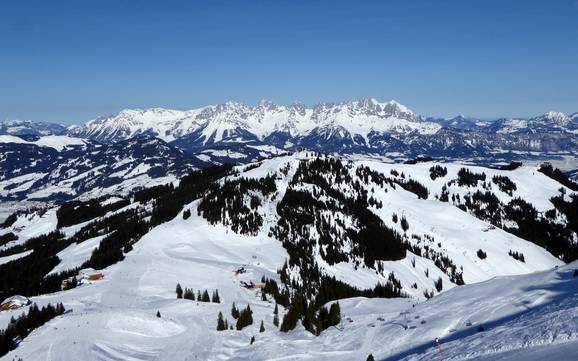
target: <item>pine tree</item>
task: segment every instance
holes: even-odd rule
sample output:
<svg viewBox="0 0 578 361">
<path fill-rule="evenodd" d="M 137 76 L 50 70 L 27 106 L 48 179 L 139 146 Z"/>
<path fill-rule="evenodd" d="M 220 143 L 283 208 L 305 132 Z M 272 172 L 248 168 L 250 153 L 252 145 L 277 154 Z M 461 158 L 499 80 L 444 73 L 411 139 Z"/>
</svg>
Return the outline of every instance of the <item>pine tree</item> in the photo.
<svg viewBox="0 0 578 361">
<path fill-rule="evenodd" d="M 443 282 L 441 277 L 439 277 L 437 281 L 434 282 L 435 287 L 438 292 L 441 292 L 443 288 Z"/>
<path fill-rule="evenodd" d="M 273 320 L 273 322 L 274 326 L 279 327 L 279 318 L 277 314 L 275 314 Z"/>
<path fill-rule="evenodd" d="M 202 296 L 200 290 L 198 290 L 197 293 L 197 301 L 201 302 L 202 300 Z"/>
<path fill-rule="evenodd" d="M 263 320 L 262 319 L 259 331 L 260 333 L 265 332 L 265 329 Z"/>
<path fill-rule="evenodd" d="M 369 354 L 366 360 L 367 361 L 375 361 L 373 355 L 371 354 Z"/>
<path fill-rule="evenodd" d="M 183 298 L 186 299 L 191 300 L 195 300 L 195 298 L 194 293 L 192 289 L 186 288 L 184 294 Z"/>
<path fill-rule="evenodd" d="M 262 301 L 265 301 L 266 303 L 267 299 L 266 295 L 264 291 L 262 291 L 261 294 Z"/>
<path fill-rule="evenodd" d="M 219 295 L 218 290 L 215 290 L 212 295 L 212 300 L 210 300 L 214 303 L 220 303 L 220 299 Z"/>
<path fill-rule="evenodd" d="M 211 300 L 209 294 L 207 290 L 206 289 L 203 293 L 201 302 L 211 302 Z"/>
<path fill-rule="evenodd" d="M 276 302 L 273 314 L 276 315 L 278 315 L 278 306 Z"/>
<path fill-rule="evenodd" d="M 238 319 L 239 315 L 239 311 L 236 307 L 235 303 L 233 302 L 232 308 L 231 310 L 231 314 L 234 319 Z"/>
<path fill-rule="evenodd" d="M 339 324 L 341 320 L 340 310 L 340 306 L 338 302 L 334 303 L 330 306 L 328 321 L 329 319 L 329 324 L 330 326 L 334 326 Z"/>
<path fill-rule="evenodd" d="M 226 330 L 227 328 L 226 321 L 225 321 L 221 312 L 219 312 L 218 316 L 217 329 L 216 327 L 217 331 L 219 331 Z"/>
<path fill-rule="evenodd" d="M 183 291 L 180 284 L 177 284 L 176 289 L 177 298 L 179 299 L 183 298 Z"/>
<path fill-rule="evenodd" d="M 250 342 L 251 346 L 255 341 L 255 337 L 253 336 L 252 336 Z"/>
<path fill-rule="evenodd" d="M 156 316 L 157 318 L 161 318 L 161 316 L 160 311 L 157 311 Z"/>
</svg>

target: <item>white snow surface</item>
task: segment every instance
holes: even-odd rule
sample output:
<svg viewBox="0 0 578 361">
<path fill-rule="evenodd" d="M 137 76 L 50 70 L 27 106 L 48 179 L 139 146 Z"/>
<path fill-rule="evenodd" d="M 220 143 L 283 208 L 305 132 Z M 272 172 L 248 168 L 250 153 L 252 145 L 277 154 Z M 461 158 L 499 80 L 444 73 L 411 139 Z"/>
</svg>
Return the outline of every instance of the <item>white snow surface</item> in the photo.
<svg viewBox="0 0 578 361">
<path fill-rule="evenodd" d="M 564 265 L 543 249 L 499 229 L 487 230 L 489 225 L 447 203 L 436 201 L 432 195 L 463 166 L 447 164 L 448 174 L 444 179 L 429 180 L 429 163 L 412 165 L 388 164 L 371 161 L 357 161 L 355 165 L 366 165 L 387 175 L 392 168 L 426 184 L 430 190 L 429 200 L 421 200 L 400 187 L 383 192 L 376 187 L 374 197 L 383 202 L 383 209 L 372 209 L 391 227 L 400 227 L 390 219 L 393 212 L 406 217 L 410 225 L 409 233 L 432 235 L 454 262 L 464 267 L 465 286 L 457 287 L 429 260 L 416 257 L 416 269 L 411 264 L 413 254 L 400 261 L 383 263 L 387 272 L 393 271 L 412 298 L 398 299 L 376 299 L 354 298 L 340 301 L 343 322 L 315 337 L 301 327 L 288 333 L 279 332 L 272 324 L 274 301 L 262 302 L 260 292 L 239 287 L 239 281 L 258 281 L 263 275 L 278 280 L 277 272 L 288 256 L 280 241 L 268 237 L 266 227 L 256 236 L 242 236 L 219 224 L 212 226 L 196 213 L 197 200 L 186 207 L 193 215 L 185 221 L 180 213 L 175 219 L 154 228 L 141 239 L 123 261 L 103 270 L 104 279 L 70 290 L 31 298 L 40 305 L 61 302 L 71 312 L 50 321 L 22 341 L 18 348 L 0 359 L 57 360 L 364 360 L 370 352 L 379 360 L 439 360 L 439 354 L 433 343 L 434 337 L 441 337 L 445 360 L 578 360 L 578 279 L 571 276 L 578 263 Z M 518 186 L 517 193 L 542 211 L 549 209 L 548 200 L 562 186 L 528 166 L 510 172 L 468 167 L 474 171 L 507 174 Z M 372 270 L 361 267 L 357 270 L 344 263 L 324 267 L 323 271 L 358 287 L 371 287 L 383 279 Z M 56 224 L 55 210 L 50 210 L 43 215 L 19 218 L 12 229 L 22 240 L 54 229 Z M 230 312 L 232 301 L 239 307 L 252 306 L 254 324 L 240 331 L 215 331 L 219 311 L 232 323 Z M 264 161 L 256 168 L 242 172 L 241 176 L 259 178 L 285 167 L 295 168 L 299 159 L 308 157 L 305 152 Z M 81 264 L 98 241 L 93 239 L 71 246 L 59 253 L 61 270 Z M 221 304 L 203 303 L 175 298 L 176 283 L 195 290 L 219 290 Z M 421 294 L 438 276 L 443 278 L 444 291 L 426 302 Z M 275 200 L 264 200 L 261 210 L 265 215 L 265 226 L 274 222 Z M 23 310 L 0 312 L 0 328 L 4 328 L 11 318 Z M 292 175 L 277 179 L 278 199 L 282 197 Z M 525 253 L 526 263 L 516 261 L 506 253 L 510 248 Z M 481 247 L 488 253 L 487 259 L 481 260 L 474 254 Z M 243 265 L 247 273 L 236 276 L 234 270 Z M 81 224 L 64 230 L 71 237 Z M 510 198 L 495 188 L 494 193 L 505 200 Z M 261 320 L 266 324 L 264 334 L 258 331 Z M 420 289 L 412 293 L 410 286 L 415 281 Z M 249 345 L 251 335 L 256 337 L 255 344 Z M 423 274 L 426 267 L 430 272 L 429 278 Z M 485 332 L 476 332 L 483 325 Z"/>
<path fill-rule="evenodd" d="M 83 125 L 70 127 L 69 132 L 84 137 L 90 136 L 95 139 L 126 139 L 141 133 L 152 132 L 165 141 L 171 141 L 179 137 L 199 131 L 205 143 L 211 139 L 216 143 L 240 129 L 248 131 L 261 139 L 276 131 L 287 132 L 293 135 L 304 135 L 316 128 L 327 128 L 344 129 L 353 135 L 358 134 L 366 138 L 370 132 L 417 132 L 423 134 L 434 134 L 442 127 L 437 124 L 426 122 L 406 107 L 395 101 L 380 102 L 375 99 L 366 99 L 357 101 L 321 104 L 310 108 L 298 103 L 286 106 L 279 106 L 263 100 L 255 106 L 232 102 L 204 107 L 186 111 L 182 111 L 159 108 L 145 109 L 126 109 L 116 114 L 92 120 Z"/>
<path fill-rule="evenodd" d="M 31 144 L 44 147 L 49 147 L 61 151 L 67 147 L 73 145 L 83 145 L 87 142 L 83 139 L 74 137 L 59 135 L 50 135 L 42 136 L 38 139 L 34 141 L 28 141 L 16 136 L 8 135 L 0 135 L 0 143 L 10 143 L 27 144 Z"/>
</svg>

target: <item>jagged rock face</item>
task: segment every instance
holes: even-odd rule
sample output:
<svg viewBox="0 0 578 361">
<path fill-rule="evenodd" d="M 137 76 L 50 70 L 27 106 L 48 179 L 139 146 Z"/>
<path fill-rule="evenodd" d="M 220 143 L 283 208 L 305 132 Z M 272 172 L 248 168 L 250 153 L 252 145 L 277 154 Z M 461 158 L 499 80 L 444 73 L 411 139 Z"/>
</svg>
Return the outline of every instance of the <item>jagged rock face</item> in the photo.
<svg viewBox="0 0 578 361">
<path fill-rule="evenodd" d="M 186 111 L 179 111 L 155 108 L 143 110 L 124 110 L 115 115 L 99 118 L 80 126 L 71 127 L 68 131 L 70 135 L 105 142 L 114 142 L 140 134 L 154 135 L 192 153 L 211 147 L 226 145 L 233 148 L 246 148 L 246 144 L 274 146 L 281 149 L 294 150 L 301 148 L 315 149 L 322 152 L 383 154 L 389 152 L 400 152 L 409 156 L 424 154 L 447 156 L 488 156 L 497 151 L 548 152 L 571 151 L 578 149 L 578 115 L 553 112 L 529 119 L 499 119 L 495 121 L 487 121 L 459 116 L 449 119 L 424 118 L 395 101 L 381 102 L 374 99 L 364 99 L 359 101 L 319 104 L 313 107 L 296 104 L 281 106 L 263 100 L 254 107 L 232 102 Z M 245 158 L 254 159 L 254 153 Z"/>
</svg>

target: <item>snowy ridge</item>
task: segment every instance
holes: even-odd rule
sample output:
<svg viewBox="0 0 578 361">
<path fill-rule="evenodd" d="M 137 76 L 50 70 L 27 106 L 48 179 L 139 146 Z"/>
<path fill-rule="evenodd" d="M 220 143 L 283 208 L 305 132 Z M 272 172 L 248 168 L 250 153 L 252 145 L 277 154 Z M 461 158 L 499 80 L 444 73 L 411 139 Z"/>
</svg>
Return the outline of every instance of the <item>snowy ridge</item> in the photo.
<svg viewBox="0 0 578 361">
<path fill-rule="evenodd" d="M 76 136 L 90 138 L 102 141 L 112 141 L 129 138 L 135 135 L 150 132 L 167 141 L 169 141 L 200 130 L 205 143 L 210 140 L 217 143 L 226 136 L 228 132 L 242 129 L 253 134 L 261 140 L 275 132 L 286 132 L 293 136 L 306 134 L 316 128 L 329 127 L 342 127 L 352 134 L 358 134 L 366 137 L 371 132 L 402 132 L 415 131 L 425 134 L 435 133 L 441 126 L 425 122 L 406 107 L 394 101 L 379 102 L 373 98 L 359 101 L 320 104 L 310 109 L 298 103 L 281 107 L 265 100 L 253 107 L 233 102 L 210 106 L 188 111 L 179 111 L 157 108 L 142 110 L 124 110 L 115 115 L 99 118 L 88 122 L 82 126 L 74 126 L 69 129 L 69 133 Z"/>
<path fill-rule="evenodd" d="M 88 142 L 83 139 L 61 135 L 50 135 L 39 137 L 36 139 L 29 141 L 19 137 L 10 135 L 0 135 L 0 143 L 26 144 L 30 144 L 45 147 L 49 147 L 61 151 L 66 148 L 72 146 L 80 146 L 84 145 Z"/>
<path fill-rule="evenodd" d="M 374 161 L 352 160 L 350 175 L 356 179 L 358 168 L 365 167 L 390 177 L 393 170 L 426 185 L 430 193 L 429 199 L 419 199 L 415 194 L 400 187 L 383 187 L 358 179 L 382 207 L 372 206 L 371 210 L 387 224 L 417 243 L 412 235 L 435 237 L 434 248 L 439 249 L 462 268 L 466 286 L 456 286 L 432 260 L 409 253 L 401 260 L 383 262 L 384 272 L 348 262 L 341 262 L 331 265 L 318 258 L 322 271 L 356 287 L 372 287 L 393 272 L 411 298 L 395 299 L 369 299 L 361 297 L 340 300 L 342 318 L 339 325 L 326 330 L 317 338 L 300 326 L 288 333 L 281 332 L 272 324 L 274 303 L 270 296 L 263 302 L 260 291 L 243 289 L 239 283 L 259 280 L 263 276 L 279 281 L 278 271 L 289 256 L 281 241 L 269 235 L 269 228 L 277 222 L 276 208 L 289 188 L 312 189 L 312 184 L 293 182 L 299 163 L 315 159 L 311 154 L 304 152 L 235 168 L 239 173 L 221 180 L 220 185 L 240 179 L 259 179 L 275 175 L 276 195 L 261 196 L 255 190 L 249 193 L 262 199 L 257 211 L 265 218 L 256 235 L 241 235 L 221 223 L 211 225 L 196 212 L 201 200 L 190 202 L 171 220 L 152 228 L 125 254 L 127 258 L 102 270 L 103 279 L 69 290 L 31 298 L 40 305 L 61 302 L 72 312 L 54 319 L 25 338 L 18 348 L 1 359 L 44 360 L 48 357 L 64 361 L 113 359 L 128 360 L 187 360 L 193 355 L 200 359 L 239 360 L 306 359 L 329 360 L 365 359 L 369 353 L 382 360 L 435 360 L 438 352 L 431 341 L 441 336 L 446 360 L 497 360 L 516 352 L 526 360 L 555 359 L 564 361 L 575 359 L 578 342 L 578 284 L 572 273 L 577 264 L 564 265 L 544 249 L 500 229 L 491 229 L 491 225 L 449 203 L 437 200 L 445 183 L 456 176 L 462 165 L 425 163 L 411 164 L 387 164 Z M 510 172 L 478 167 L 467 167 L 474 173 L 508 176 L 518 187 L 512 194 L 496 189 L 492 191 L 504 202 L 516 196 L 524 197 L 542 212 L 552 208 L 547 199 L 557 194 L 561 185 L 530 167 L 522 167 Z M 20 244 L 29 237 L 54 230 L 56 226 L 56 209 L 44 213 L 22 214 L 6 231 L 18 235 Z M 254 323 L 240 331 L 215 331 L 217 315 L 220 311 L 231 322 L 230 310 L 233 302 L 239 307 L 252 306 Z M 100 238 L 89 238 L 58 253 L 61 262 L 53 272 L 81 265 Z M 198 290 L 219 290 L 222 303 L 205 303 L 175 298 L 175 283 Z M 425 302 L 421 291 L 431 289 L 438 276 L 443 279 L 443 291 Z M 130 205 L 98 217 L 104 219 L 129 208 L 145 211 L 154 203 L 133 201 Z M 435 165 L 447 167 L 447 175 L 431 181 L 429 168 Z M 61 229 L 67 237 L 73 237 L 91 220 Z M 0 312 L 0 329 L 21 311 Z M 409 228 L 406 232 L 391 217 L 394 212 L 408 220 Z M 480 184 L 468 189 L 454 185 L 450 191 L 455 194 L 484 188 Z M 508 255 L 509 248 L 524 253 L 527 261 L 521 262 Z M 115 204 L 120 198 L 101 200 L 102 205 Z M 481 247 L 488 257 L 482 260 L 475 253 Z M 344 182 L 339 188 L 348 193 L 354 192 Z M 238 267 L 244 267 L 248 272 L 235 275 Z M 262 334 L 258 330 L 261 319 L 266 327 Z M 255 336 L 256 342 L 249 346 L 250 336 Z M 281 316 L 287 311 L 280 307 Z"/>
</svg>

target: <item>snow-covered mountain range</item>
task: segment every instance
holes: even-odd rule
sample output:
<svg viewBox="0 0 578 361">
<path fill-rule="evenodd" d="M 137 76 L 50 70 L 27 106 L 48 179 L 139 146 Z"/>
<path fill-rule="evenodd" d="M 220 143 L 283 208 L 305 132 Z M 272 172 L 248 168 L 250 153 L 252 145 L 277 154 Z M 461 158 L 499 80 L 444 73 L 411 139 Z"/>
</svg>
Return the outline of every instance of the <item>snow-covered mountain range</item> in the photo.
<svg viewBox="0 0 578 361">
<path fill-rule="evenodd" d="M 232 137 L 234 133 L 241 131 L 248 132 L 261 141 L 275 133 L 285 133 L 292 137 L 303 136 L 317 129 L 338 129 L 353 135 L 360 135 L 366 139 L 371 132 L 406 133 L 415 131 L 421 134 L 433 134 L 441 127 L 434 123 L 426 122 L 406 107 L 394 101 L 381 103 L 373 98 L 359 101 L 323 104 L 310 108 L 300 104 L 294 104 L 287 106 L 279 106 L 265 100 L 254 106 L 249 106 L 239 103 L 232 102 L 186 111 L 178 111 L 158 108 L 139 110 L 127 109 L 113 115 L 99 118 L 69 129 L 71 135 L 107 142 L 129 138 L 138 134 L 149 132 L 166 141 L 171 141 L 184 136 L 196 133 L 203 143 L 220 141 Z"/>
<path fill-rule="evenodd" d="M 431 360 L 440 355 L 433 338 L 442 338 L 444 358 L 460 360 L 499 360 L 517 353 L 527 360 L 552 359 L 567 361 L 575 359 L 578 341 L 577 278 L 573 276 L 578 256 L 577 215 L 578 192 L 557 181 L 555 173 L 527 166 L 504 170 L 450 163 L 420 162 L 413 164 L 386 163 L 371 159 L 319 155 L 306 151 L 233 167 L 207 168 L 166 186 L 155 187 L 126 195 L 108 196 L 60 206 L 17 212 L 0 227 L 0 278 L 6 286 L 0 292 L 0 298 L 23 292 L 39 305 L 62 303 L 69 312 L 57 317 L 24 338 L 17 347 L 0 360 L 78 360 L 172 360 L 203 359 L 238 360 L 305 359 L 334 360 L 365 359 L 371 352 L 376 360 Z M 320 324 L 322 306 L 339 300 L 341 310 L 338 322 L 326 328 Z M 253 322 L 239 330 L 231 311 L 233 304 L 241 310 L 249 304 Z M 67 282 L 72 276 L 88 272 L 103 275 L 74 286 Z M 194 290 L 195 300 L 177 298 L 176 283 Z M 0 312 L 0 329 L 5 328 L 21 309 Z M 197 297 L 203 290 L 218 291 L 218 302 L 204 302 Z M 217 331 L 219 311 L 234 329 Z M 59 290 L 62 280 L 69 290 Z M 291 328 L 291 317 L 298 317 Z"/>
<path fill-rule="evenodd" d="M 0 132 L 9 133 L 0 136 L 2 175 L 0 186 L 0 195 L 3 199 L 37 197 L 37 187 L 47 187 L 39 179 L 54 171 L 49 166 L 56 167 L 56 160 L 72 165 L 82 165 L 90 152 L 74 150 L 89 147 L 114 148 L 116 143 L 132 140 L 146 142 L 149 137 L 157 137 L 174 155 L 184 151 L 189 159 L 185 163 L 200 166 L 210 164 L 245 163 L 299 149 L 309 149 L 324 153 L 334 153 L 355 156 L 368 156 L 401 160 L 425 156 L 487 164 L 517 160 L 529 160 L 540 161 L 563 157 L 578 160 L 578 114 L 569 115 L 553 112 L 529 119 L 503 119 L 487 121 L 461 116 L 450 119 L 424 118 L 395 101 L 379 102 L 373 98 L 358 101 L 320 104 L 313 107 L 296 104 L 281 107 L 265 100 L 254 106 L 231 102 L 185 111 L 162 109 L 127 110 L 67 128 L 39 122 L 7 121 L 0 123 Z M 151 154 L 141 151 L 135 160 L 154 159 L 156 155 L 153 147 L 145 147 Z M 119 183 L 114 168 L 127 166 L 122 162 L 116 166 L 109 166 L 112 185 Z M 66 181 L 66 177 L 61 173 L 49 177 L 55 181 Z M 80 174 L 86 171 L 79 166 L 77 170 L 67 169 L 70 174 Z M 68 190 L 67 194 L 82 195 Z M 37 182 L 35 187 L 27 187 Z"/>
</svg>

